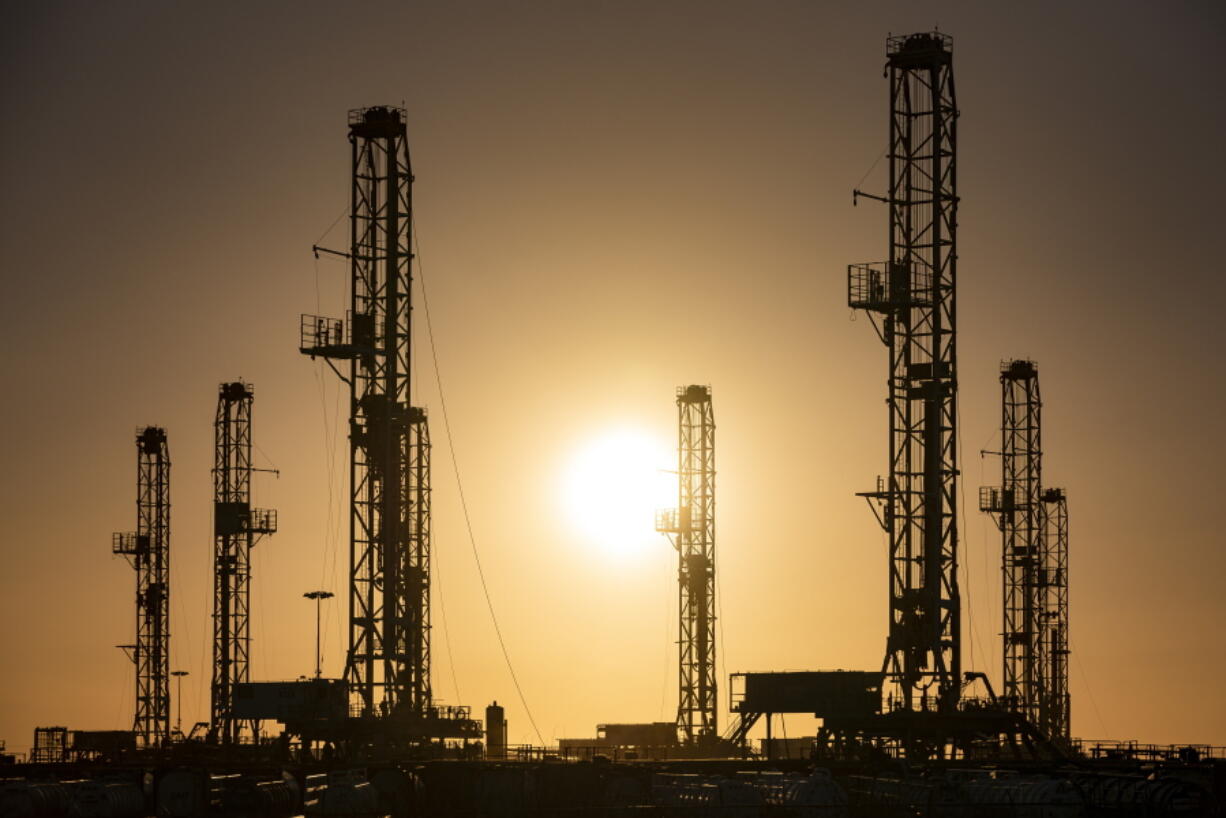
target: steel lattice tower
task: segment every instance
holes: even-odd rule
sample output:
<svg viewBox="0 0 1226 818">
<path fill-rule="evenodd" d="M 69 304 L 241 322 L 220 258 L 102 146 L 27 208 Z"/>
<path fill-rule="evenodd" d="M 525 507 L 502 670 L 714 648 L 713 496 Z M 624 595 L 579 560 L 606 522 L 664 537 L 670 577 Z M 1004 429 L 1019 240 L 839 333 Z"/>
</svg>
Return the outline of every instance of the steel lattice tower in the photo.
<svg viewBox="0 0 1226 818">
<path fill-rule="evenodd" d="M 1064 489 L 1044 489 L 1042 497 L 1044 505 L 1044 572 L 1041 579 L 1045 594 L 1044 614 L 1041 624 L 1042 653 L 1047 664 L 1045 675 L 1048 683 L 1046 699 L 1040 726 L 1051 739 L 1068 744 L 1071 738 L 1071 704 L 1068 684 L 1069 626 L 1068 591 L 1068 518 L 1067 497 Z"/>
<path fill-rule="evenodd" d="M 890 619 L 884 668 L 890 683 L 889 703 L 893 709 L 955 711 L 960 689 L 960 601 L 957 580 L 957 392 L 955 330 L 956 210 L 956 108 L 950 36 L 935 32 L 888 38 L 887 51 L 890 84 L 889 193 L 881 199 L 889 208 L 889 261 L 849 266 L 849 306 L 867 311 L 889 351 L 889 412 L 890 470 L 887 484 L 864 495 L 881 505 L 880 522 L 888 534 L 890 554 Z"/>
<path fill-rule="evenodd" d="M 1003 702 L 1038 726 L 1046 682 L 1041 640 L 1045 595 L 1040 579 L 1045 553 L 1044 510 L 1042 499 L 1041 397 L 1037 369 L 1031 361 L 1018 360 L 1002 363 L 1000 378 L 1002 390 L 1001 441 L 1001 486 L 981 488 L 980 509 L 992 513 L 1002 533 L 1003 665 Z"/>
<path fill-rule="evenodd" d="M 169 661 L 170 463 L 165 429 L 150 426 L 137 431 L 137 528 L 135 532 L 113 534 L 112 552 L 124 555 L 136 571 L 136 643 L 131 648 L 136 670 L 136 689 L 134 731 L 145 748 L 163 747 L 170 739 Z"/>
<path fill-rule="evenodd" d="M 657 529 L 668 534 L 679 555 L 679 700 L 677 716 L 678 729 L 686 743 L 706 743 L 718 738 L 715 626 L 715 536 L 714 500 L 715 492 L 714 436 L 715 430 L 710 391 L 706 386 L 692 385 L 677 389 L 677 402 L 679 419 L 678 464 L 679 500 L 677 510 L 662 513 L 657 521 Z"/>
<path fill-rule="evenodd" d="M 1067 580 L 1068 527 L 1066 495 L 1063 489 L 1045 489 L 1042 482 L 1041 395 L 1037 366 L 1030 360 L 1003 361 L 1000 376 L 1002 387 L 1001 451 L 1002 485 L 980 489 L 980 509 L 993 515 L 1002 533 L 1003 629 L 1003 703 L 1023 716 L 1047 738 L 1067 741 L 1069 737 L 1069 704 L 1067 670 L 1068 589 Z"/>
<path fill-rule="evenodd" d="M 276 511 L 251 508 L 252 444 L 251 415 L 254 396 L 254 386 L 241 382 L 220 384 L 215 422 L 214 503 L 214 608 L 213 669 L 211 688 L 211 737 L 224 744 L 236 743 L 245 736 L 255 738 L 258 723 L 238 721 L 232 715 L 234 686 L 249 681 L 250 633 L 249 626 L 250 574 L 250 551 L 261 535 L 274 533 L 277 525 Z"/>
<path fill-rule="evenodd" d="M 403 109 L 376 106 L 349 112 L 352 165 L 350 249 L 341 255 L 351 260 L 351 305 L 348 326 L 339 320 L 304 315 L 299 351 L 314 357 L 349 360 L 348 374 L 340 376 L 350 385 L 350 630 L 345 676 L 364 716 L 425 715 L 431 706 L 429 663 L 429 439 L 424 411 L 410 405 L 411 271 L 412 177 Z"/>
<path fill-rule="evenodd" d="M 424 407 L 411 407 L 408 434 L 408 484 L 406 493 L 409 519 L 408 546 L 400 572 L 405 590 L 401 619 L 407 623 L 404 632 L 407 643 L 404 650 L 411 659 L 406 680 L 408 701 L 413 703 L 414 712 L 420 713 L 431 707 L 432 698 L 430 664 L 430 592 L 431 500 L 431 446 L 427 416 Z"/>
</svg>

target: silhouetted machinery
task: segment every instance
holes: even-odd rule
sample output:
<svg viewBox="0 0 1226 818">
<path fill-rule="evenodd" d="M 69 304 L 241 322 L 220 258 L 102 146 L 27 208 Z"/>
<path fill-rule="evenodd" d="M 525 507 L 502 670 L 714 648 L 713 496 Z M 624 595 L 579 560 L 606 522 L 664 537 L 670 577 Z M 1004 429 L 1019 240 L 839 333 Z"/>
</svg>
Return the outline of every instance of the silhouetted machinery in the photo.
<svg viewBox="0 0 1226 818">
<path fill-rule="evenodd" d="M 735 673 L 731 675 L 731 710 L 736 718 L 728 734 L 730 740 L 740 745 L 759 719 L 766 716 L 768 742 L 771 729 L 771 716 L 778 714 L 811 714 L 817 718 L 866 717 L 881 713 L 881 691 L 884 676 L 883 672 L 837 671 L 812 671 Z"/>
<path fill-rule="evenodd" d="M 563 758 L 591 760 L 598 756 L 623 760 L 663 759 L 695 756 L 694 747 L 679 742 L 676 722 L 647 722 L 643 723 L 610 723 L 597 725 L 595 738 L 559 738 L 559 753 Z"/>
<path fill-rule="evenodd" d="M 676 724 L 671 722 L 651 722 L 647 723 L 602 724 L 597 726 L 597 739 L 610 746 L 623 747 L 639 747 L 643 748 L 672 746 L 677 744 Z"/>
<path fill-rule="evenodd" d="M 132 753 L 136 748 L 136 737 L 133 731 L 127 730 L 72 730 L 71 735 L 69 754 L 74 761 L 112 760 Z"/>
<path fill-rule="evenodd" d="M 1001 363 L 1000 380 L 1002 386 L 1001 451 L 1001 485 L 980 488 L 980 510 L 991 514 L 1002 533 L 1003 609 L 1003 704 L 1022 715 L 1050 739 L 1068 744 L 1070 699 L 1068 691 L 1068 548 L 1067 497 L 1063 489 L 1049 489 L 1043 485 L 1041 430 L 1042 405 L 1038 368 L 1032 360 L 1008 360 Z"/>
<path fill-rule="evenodd" d="M 318 678 L 292 681 L 239 683 L 234 687 L 233 710 L 235 718 L 246 720 L 274 720 L 291 726 L 314 722 L 338 723 L 346 719 L 348 712 L 347 690 L 343 680 Z"/>
<path fill-rule="evenodd" d="M 867 715 L 881 712 L 881 689 L 884 674 L 880 672 L 835 670 L 751 673 L 737 673 L 731 675 L 733 711 L 744 714 L 793 713 L 810 713 L 819 718 L 841 715 Z"/>
<path fill-rule="evenodd" d="M 302 316 L 299 352 L 326 361 L 350 388 L 350 470 L 349 629 L 345 676 L 352 708 L 344 737 L 321 721 L 314 739 L 347 739 L 356 744 L 397 752 L 421 750 L 433 740 L 445 738 L 480 739 L 482 728 L 465 707 L 439 707 L 433 704 L 430 671 L 430 441 L 426 411 L 411 404 L 412 174 L 403 109 L 379 106 L 350 111 L 351 179 L 350 243 L 346 251 L 314 249 L 346 258 L 350 262 L 351 300 L 348 322 L 319 316 Z"/>
<path fill-rule="evenodd" d="M 170 543 L 170 461 L 166 430 L 159 427 L 149 426 L 137 430 L 137 530 L 132 532 L 115 533 L 112 538 L 112 553 L 125 556 L 136 571 L 136 643 L 122 646 L 134 663 L 136 674 L 134 730 L 141 747 L 147 749 L 165 747 L 170 737 L 169 651 Z"/>
<path fill-rule="evenodd" d="M 210 739 L 227 745 L 258 738 L 258 722 L 237 717 L 232 710 L 235 686 L 249 681 L 251 640 L 250 623 L 251 552 L 259 538 L 276 532 L 278 515 L 275 510 L 253 508 L 251 504 L 252 462 L 252 412 L 255 386 L 241 381 L 220 384 L 215 420 L 214 503 L 214 614 Z"/>
<path fill-rule="evenodd" d="M 678 506 L 657 515 L 656 529 L 667 535 L 678 552 L 679 614 L 679 688 L 676 730 L 682 742 L 697 752 L 711 753 L 717 751 L 720 743 L 718 728 L 718 686 L 716 674 L 715 457 L 715 427 L 710 387 L 701 385 L 690 385 L 677 388 L 678 426 Z"/>
<path fill-rule="evenodd" d="M 113 761 L 137 750 L 137 734 L 130 730 L 73 730 L 60 726 L 47 727 L 35 727 L 29 760 L 34 763 L 53 763 Z"/>
<path fill-rule="evenodd" d="M 873 491 L 863 492 L 889 541 L 889 619 L 884 671 L 886 713 L 850 714 L 825 719 L 843 745 L 874 746 L 913 761 L 970 756 L 992 748 L 1029 756 L 1060 753 L 1022 716 L 982 701 L 963 701 L 962 691 L 969 681 L 961 664 L 961 602 L 958 584 L 958 392 L 956 338 L 957 191 L 956 102 L 952 64 L 952 38 L 936 31 L 887 38 L 887 73 L 890 87 L 889 186 L 884 197 L 855 191 L 854 196 L 874 199 L 887 205 L 888 257 L 884 262 L 848 266 L 848 306 L 866 312 L 888 352 L 889 475 Z"/>
</svg>

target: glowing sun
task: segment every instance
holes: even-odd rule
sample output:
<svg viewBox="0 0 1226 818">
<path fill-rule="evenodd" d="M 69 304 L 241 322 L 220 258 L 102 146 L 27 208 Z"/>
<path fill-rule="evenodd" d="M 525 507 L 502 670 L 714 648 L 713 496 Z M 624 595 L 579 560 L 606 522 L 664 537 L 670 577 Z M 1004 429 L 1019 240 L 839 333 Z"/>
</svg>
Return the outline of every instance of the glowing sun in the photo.
<svg viewBox="0 0 1226 818">
<path fill-rule="evenodd" d="M 676 454 L 666 441 L 637 429 L 625 428 L 610 431 L 589 441 L 572 456 L 562 476 L 561 496 L 566 513 L 576 531 L 588 541 L 611 553 L 622 554 L 638 552 L 647 548 L 666 547 L 666 539 L 654 531 L 655 511 L 677 505 L 677 478 L 670 470 L 676 468 Z"/>
</svg>

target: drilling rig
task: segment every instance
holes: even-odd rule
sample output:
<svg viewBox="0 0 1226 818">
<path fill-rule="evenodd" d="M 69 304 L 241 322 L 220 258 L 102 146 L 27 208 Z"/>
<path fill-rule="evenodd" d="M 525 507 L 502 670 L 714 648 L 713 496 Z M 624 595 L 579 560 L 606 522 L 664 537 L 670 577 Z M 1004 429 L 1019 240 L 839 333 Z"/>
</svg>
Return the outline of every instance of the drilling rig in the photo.
<svg viewBox="0 0 1226 818">
<path fill-rule="evenodd" d="M 351 152 L 350 245 L 344 252 L 315 246 L 314 252 L 341 256 L 349 262 L 351 288 L 347 320 L 303 315 L 299 348 L 302 354 L 323 359 L 350 388 L 349 628 L 345 675 L 354 716 L 347 727 L 350 738 L 360 743 L 398 749 L 419 747 L 433 739 L 480 737 L 480 726 L 463 706 L 439 707 L 433 703 L 430 681 L 430 444 L 426 410 L 411 404 L 412 175 L 404 110 L 380 106 L 351 111 L 348 120 Z"/>
<path fill-rule="evenodd" d="M 888 352 L 888 475 L 864 496 L 889 540 L 889 618 L 884 662 L 883 713 L 870 718 L 829 718 L 826 723 L 838 742 L 871 743 L 911 760 L 954 758 L 987 751 L 1031 757 L 1062 754 L 1022 716 L 1000 707 L 989 685 L 987 701 L 963 701 L 962 692 L 975 678 L 988 682 L 983 673 L 963 674 L 961 662 L 961 604 L 958 582 L 958 437 L 956 325 L 957 208 L 957 109 L 952 62 L 952 38 L 935 30 L 886 39 L 890 103 L 888 147 L 889 179 L 885 196 L 855 190 L 852 201 L 862 197 L 884 203 L 887 209 L 888 260 L 848 266 L 848 306 L 866 312 Z"/>
<path fill-rule="evenodd" d="M 678 553 L 679 617 L 679 697 L 676 723 L 681 741 L 692 748 L 714 749 L 719 740 L 715 632 L 715 526 L 714 509 L 715 487 L 714 439 L 715 427 L 709 386 L 691 385 L 677 389 L 678 427 L 678 507 L 657 515 L 657 530 L 668 535 Z"/>
<path fill-rule="evenodd" d="M 1041 397 L 1037 365 L 1029 360 L 1008 360 L 1001 364 L 1001 451 L 1001 484 L 980 489 L 980 510 L 990 514 L 1002 533 L 1003 664 L 1002 704 L 1027 720 L 1051 740 L 1067 743 L 1069 737 L 1067 672 L 1068 584 L 1067 498 L 1063 489 L 1045 489 L 1042 482 Z"/>
<path fill-rule="evenodd" d="M 889 136 L 889 187 L 885 196 L 855 193 L 884 202 L 888 209 L 888 261 L 853 265 L 848 268 L 849 306 L 867 311 L 889 354 L 889 475 L 876 491 L 866 492 L 889 539 L 889 625 L 885 663 L 889 710 L 951 712 L 957 708 L 961 681 L 960 603 L 957 579 L 957 396 L 955 299 L 957 206 L 956 182 L 956 105 L 952 67 L 952 39 L 936 31 L 887 39 L 891 105 Z"/>
<path fill-rule="evenodd" d="M 135 532 L 114 533 L 112 537 L 112 553 L 124 556 L 136 571 L 136 644 L 122 646 L 134 662 L 136 674 L 134 729 L 139 745 L 145 749 L 160 749 L 168 744 L 170 736 L 169 659 L 170 485 L 170 463 L 166 431 L 159 427 L 150 426 L 137 430 L 137 527 Z"/>
<path fill-rule="evenodd" d="M 251 414 L 254 397 L 254 386 L 238 381 L 220 384 L 215 421 L 214 502 L 214 628 L 210 739 L 225 745 L 258 740 L 258 721 L 236 719 L 233 711 L 235 686 L 249 682 L 251 550 L 259 539 L 276 531 L 277 517 L 275 510 L 251 508 L 252 452 Z"/>
</svg>

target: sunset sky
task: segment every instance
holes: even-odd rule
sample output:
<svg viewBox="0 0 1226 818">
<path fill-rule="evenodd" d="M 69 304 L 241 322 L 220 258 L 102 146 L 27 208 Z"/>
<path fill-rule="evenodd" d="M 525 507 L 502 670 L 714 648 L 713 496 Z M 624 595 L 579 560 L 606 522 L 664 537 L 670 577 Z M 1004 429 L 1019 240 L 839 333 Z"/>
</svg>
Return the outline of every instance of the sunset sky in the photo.
<svg viewBox="0 0 1226 818">
<path fill-rule="evenodd" d="M 0 739 L 24 752 L 35 724 L 111 730 L 131 727 L 134 669 L 114 645 L 133 641 L 133 571 L 110 551 L 110 533 L 135 528 L 135 427 L 165 425 L 172 455 L 172 669 L 185 669 L 183 723 L 207 720 L 211 621 L 213 420 L 218 382 L 242 378 L 254 384 L 257 461 L 255 504 L 280 510 L 280 530 L 253 554 L 252 678 L 291 679 L 313 670 L 314 607 L 301 593 L 321 587 L 339 594 L 325 609 L 324 673 L 343 671 L 348 407 L 332 372 L 297 353 L 299 313 L 344 314 L 349 272 L 343 260 L 311 257 L 311 244 L 345 245 L 349 177 L 347 109 L 402 102 L 407 110 L 417 231 L 451 440 L 417 292 L 414 402 L 429 408 L 434 447 L 434 693 L 444 704 L 506 704 L 512 742 L 539 742 L 500 653 L 459 503 L 454 453 L 489 591 L 522 690 L 544 742 L 593 735 L 596 723 L 673 719 L 677 693 L 675 551 L 651 527 L 661 469 L 673 468 L 677 385 L 710 384 L 716 416 L 721 728 L 725 723 L 729 671 L 881 667 L 888 615 L 885 538 L 860 497 L 886 469 L 885 347 L 846 306 L 846 264 L 886 257 L 885 211 L 873 201 L 852 208 L 851 188 L 884 191 L 888 90 L 882 75 L 886 34 L 939 28 L 953 36 L 959 118 L 959 371 L 962 417 L 964 665 L 1000 680 L 1000 535 L 976 506 L 978 485 L 999 483 L 999 464 L 978 454 L 999 444 L 999 360 L 1025 356 L 1038 362 L 1044 400 L 1045 483 L 1068 489 L 1071 524 L 1072 733 L 1075 737 L 1226 744 L 1226 539 L 1221 528 L 1226 373 L 1220 340 L 1226 269 L 1221 248 L 1226 8 L 1217 3 L 628 2 L 610 3 L 7 3 L 3 17 L 0 221 L 3 279 L 4 469 L 0 479 Z M 609 460 L 611 504 L 592 496 Z M 812 718 L 793 717 L 789 734 L 813 734 Z"/>
</svg>

